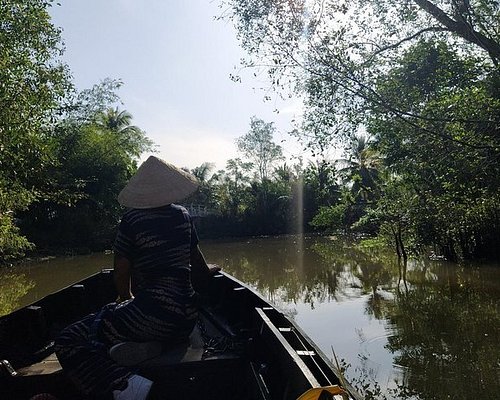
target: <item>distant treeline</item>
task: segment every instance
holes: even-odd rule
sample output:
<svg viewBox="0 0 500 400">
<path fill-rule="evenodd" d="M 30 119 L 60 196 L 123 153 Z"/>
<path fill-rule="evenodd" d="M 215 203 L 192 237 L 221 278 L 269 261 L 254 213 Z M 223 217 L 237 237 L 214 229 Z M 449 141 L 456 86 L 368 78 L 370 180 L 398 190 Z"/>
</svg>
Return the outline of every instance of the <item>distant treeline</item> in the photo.
<svg viewBox="0 0 500 400">
<path fill-rule="evenodd" d="M 310 232 L 342 232 L 376 236 L 402 257 L 423 252 L 428 247 L 452 260 L 500 256 L 500 87 L 498 31 L 484 28 L 499 17 L 493 2 L 483 1 L 483 8 L 468 7 L 482 24 L 471 26 L 489 40 L 482 46 L 455 32 L 425 26 L 418 7 L 412 9 L 415 15 L 402 14 L 398 34 L 409 34 L 390 43 L 384 35 L 370 47 L 329 24 L 322 26 L 323 20 L 306 21 L 317 14 L 290 10 L 284 5 L 251 11 L 258 3 L 233 0 L 229 9 L 250 56 L 268 60 L 270 79 L 275 88 L 297 91 L 304 100 L 304 115 L 293 132 L 314 155 L 313 161 L 285 160 L 280 146 L 273 142 L 274 124 L 252 116 L 248 132 L 235 143 L 242 157 L 228 160 L 224 170 L 215 171 L 208 162 L 190 171 L 201 181 L 200 190 L 184 203 L 204 206 L 211 213 L 196 220 L 201 237 L 212 237 Z M 133 125 L 131 114 L 117 107 L 119 81 L 107 79 L 80 93 L 73 87 L 69 68 L 60 61 L 62 50 L 60 32 L 51 23 L 47 10 L 50 1 L 34 0 L 20 1 L 8 0 L 0 8 L 0 263 L 23 257 L 28 252 L 92 251 L 110 248 L 122 210 L 116 196 L 136 169 L 140 156 L 155 149 L 141 128 Z M 333 21 L 338 13 L 354 12 L 359 5 L 356 0 L 342 9 L 332 5 L 321 15 Z M 389 1 L 378 5 L 378 14 L 406 10 L 407 5 Z M 365 26 L 375 14 L 355 14 L 359 17 L 337 21 Z M 384 19 L 363 32 L 383 32 Z M 344 156 L 331 159 L 332 147 L 344 148 Z M 280 27 L 266 25 L 270 21 L 280 21 Z M 296 45 L 306 39 L 309 46 Z"/>
</svg>

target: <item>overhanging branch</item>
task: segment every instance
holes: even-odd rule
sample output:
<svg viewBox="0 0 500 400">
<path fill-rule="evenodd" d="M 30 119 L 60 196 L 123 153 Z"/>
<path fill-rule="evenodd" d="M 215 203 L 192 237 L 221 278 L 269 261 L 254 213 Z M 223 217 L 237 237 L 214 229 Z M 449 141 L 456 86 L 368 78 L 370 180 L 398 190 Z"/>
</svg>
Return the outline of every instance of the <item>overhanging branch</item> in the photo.
<svg viewBox="0 0 500 400">
<path fill-rule="evenodd" d="M 453 19 L 444 11 L 428 0 L 413 0 L 417 5 L 432 16 L 449 30 L 467 41 L 476 45 L 487 51 L 494 64 L 498 66 L 500 59 L 500 44 L 496 41 L 475 30 L 470 24 L 463 21 L 457 21 Z"/>
</svg>

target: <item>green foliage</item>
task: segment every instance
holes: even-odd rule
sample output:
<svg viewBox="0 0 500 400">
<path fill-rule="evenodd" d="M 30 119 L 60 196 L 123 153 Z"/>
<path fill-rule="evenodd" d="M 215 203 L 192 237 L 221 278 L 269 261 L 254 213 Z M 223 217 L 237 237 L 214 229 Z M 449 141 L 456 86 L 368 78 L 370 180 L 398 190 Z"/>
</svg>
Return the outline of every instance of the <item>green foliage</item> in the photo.
<svg viewBox="0 0 500 400">
<path fill-rule="evenodd" d="M 355 227 L 359 228 L 377 226 L 378 240 L 383 240 L 388 245 L 395 250 L 398 255 L 406 258 L 408 254 L 416 254 L 420 250 L 419 241 L 417 240 L 418 218 L 423 209 L 415 192 L 404 180 L 397 178 L 392 178 L 387 181 L 383 187 L 380 199 L 366 210 L 366 214 L 355 223 Z"/>
<path fill-rule="evenodd" d="M 321 159 L 314 162 L 310 161 L 303 172 L 303 177 L 306 202 L 311 209 L 315 211 L 321 206 L 325 206 L 337 203 L 340 196 L 340 190 L 337 181 L 337 173 L 334 164 L 325 159 Z"/>
<path fill-rule="evenodd" d="M 304 227 L 308 228 L 309 216 L 314 214 L 307 210 L 317 205 L 308 203 L 305 199 L 306 185 L 302 176 L 301 164 L 290 166 L 286 164 L 276 165 L 277 158 L 271 160 L 268 153 L 264 153 L 263 157 L 267 159 L 267 177 L 263 180 L 254 170 L 254 163 L 245 161 L 239 158 L 227 160 L 226 170 L 217 171 L 212 177 L 202 182 L 202 193 L 196 195 L 187 202 L 199 203 L 211 209 L 213 215 L 198 222 L 200 235 L 224 236 L 261 235 L 302 232 Z M 272 137 L 265 134 L 252 144 L 259 143 L 255 150 L 260 146 L 271 148 L 276 146 L 272 141 Z M 311 190 L 306 191 L 316 197 L 324 196 L 329 190 L 334 191 L 324 181 L 324 191 L 321 196 Z M 191 172 L 197 174 L 207 170 L 202 164 Z M 246 136 L 240 139 L 245 141 L 250 138 Z M 266 132 L 271 125 L 267 123 Z M 258 125 L 263 125 L 261 120 Z"/>
<path fill-rule="evenodd" d="M 253 164 L 248 162 L 244 162 L 239 158 L 228 160 L 226 164 L 226 171 L 219 171 L 217 179 L 218 186 L 216 190 L 219 208 L 222 215 L 231 218 L 238 220 L 245 211 L 248 206 L 249 189 L 251 180 L 250 174 Z"/>
<path fill-rule="evenodd" d="M 339 159 L 335 162 L 339 169 L 339 174 L 350 187 L 354 202 L 360 204 L 364 204 L 375 201 L 379 196 L 379 187 L 382 171 L 382 160 L 378 151 L 374 148 L 373 144 L 367 136 L 359 134 L 351 140 L 347 153 L 348 158 Z"/>
<path fill-rule="evenodd" d="M 41 247 L 78 248 L 92 249 L 110 247 L 114 234 L 114 230 L 122 211 L 117 201 L 117 196 L 137 167 L 137 159 L 144 151 L 151 150 L 152 143 L 138 127 L 130 125 L 131 115 L 127 112 L 114 108 L 98 114 L 92 119 L 96 122 L 83 123 L 73 119 L 61 122 L 54 131 L 51 138 L 58 163 L 51 171 L 52 180 L 49 182 L 56 196 L 47 196 L 31 206 L 23 215 L 23 231 Z"/>
<path fill-rule="evenodd" d="M 322 229 L 333 230 L 333 231 L 345 228 L 346 227 L 345 220 L 345 216 L 347 209 L 347 204 L 338 204 L 338 205 L 326 207 L 321 207 L 310 223 L 313 227 Z"/>
<path fill-rule="evenodd" d="M 463 51 L 480 56 L 485 65 L 498 65 L 500 54 L 500 36 L 497 28 L 500 16 L 497 0 L 483 0 L 475 2 L 452 2 L 444 0 L 403 2 L 392 0 L 327 0 L 272 2 L 261 0 L 226 0 L 228 16 L 237 28 L 242 44 L 249 54 L 249 58 L 243 64 L 260 69 L 268 73 L 272 88 L 286 94 L 291 91 L 297 91 L 304 100 L 305 109 L 302 126 L 297 132 L 304 142 L 317 153 L 324 151 L 336 141 L 342 142 L 351 137 L 370 114 L 373 107 L 377 107 L 411 124 L 417 115 L 409 115 L 393 102 L 394 98 L 386 97 L 377 90 L 377 79 L 395 64 L 409 47 L 421 40 L 444 40 L 459 46 Z"/>
<path fill-rule="evenodd" d="M 359 229 L 371 229 L 375 226 L 383 237 L 392 238 L 394 246 L 403 257 L 407 250 L 417 251 L 423 243 L 437 245 L 448 258 L 456 259 L 500 255 L 494 250 L 500 248 L 500 228 L 498 202 L 500 182 L 500 144 L 498 132 L 500 111 L 499 70 L 500 59 L 499 8 L 496 0 L 468 2 L 443 0 L 399 2 L 394 0 L 312 1 L 297 0 L 282 2 L 227 0 L 228 15 L 238 30 L 240 40 L 249 53 L 248 66 L 260 65 L 268 74 L 272 88 L 281 93 L 295 91 L 304 99 L 304 113 L 301 125 L 294 132 L 315 154 L 323 156 L 330 146 L 341 142 L 353 151 L 338 168 L 345 178 L 343 185 L 351 190 L 351 208 L 347 210 L 347 224 Z M 360 143 L 359 131 L 368 133 L 372 138 L 370 152 L 364 152 L 352 141 Z M 398 193 L 392 181 L 382 190 L 383 181 L 393 176 L 406 188 Z M 409 203 L 399 201 L 411 193 Z M 328 218 L 323 210 L 317 221 Z M 370 158 L 377 162 L 364 162 Z"/>
<path fill-rule="evenodd" d="M 0 9 L 1 24 L 0 29 L 1 68 L 0 103 L 0 223 L 1 227 L 0 248 L 0 261 L 21 257 L 36 244 L 42 250 L 48 248 L 92 248 L 108 246 L 121 211 L 116 199 L 118 193 L 135 170 L 137 160 L 144 151 L 152 150 L 152 143 L 138 127 L 130 125 L 131 114 L 110 107 L 119 100 L 116 91 L 122 83 L 108 78 L 90 89 L 75 94 L 71 86 L 67 69 L 58 59 L 62 52 L 59 31 L 51 24 L 47 9 L 51 2 L 30 0 L 26 2 L 14 1 L 3 2 Z"/>
<path fill-rule="evenodd" d="M 106 114 L 112 119 L 116 118 L 119 113 L 117 108 L 112 108 L 111 106 L 120 102 L 117 92 L 123 83 L 119 80 L 109 78 L 105 78 L 101 82 L 79 92 L 72 92 L 64 108 L 64 120 L 68 122 L 76 124 L 91 123 L 99 120 L 106 125 Z M 130 114 L 124 117 L 130 119 Z"/>
<path fill-rule="evenodd" d="M 26 238 L 20 235 L 19 228 L 15 226 L 12 218 L 0 216 L 0 259 L 2 263 L 24 256 L 26 251 L 33 249 L 33 244 L 29 242 Z"/>
<path fill-rule="evenodd" d="M 0 265 L 4 264 L 10 260 L 24 256 L 25 252 L 33 248 L 33 244 L 20 234 L 19 229 L 15 223 L 15 219 L 14 210 L 24 210 L 33 199 L 34 195 L 31 191 L 27 190 L 16 182 L 6 189 L 7 185 L 0 180 Z"/>
<path fill-rule="evenodd" d="M 116 108 L 109 108 L 104 111 L 97 113 L 95 117 L 96 119 L 95 124 L 105 131 L 109 131 L 114 137 L 116 141 L 116 145 L 119 147 L 116 151 L 129 158 L 135 159 L 139 158 L 142 153 L 153 150 L 153 142 L 147 138 L 144 132 L 137 126 L 131 125 L 132 116 L 127 110 L 119 110 L 117 106 Z"/>
<path fill-rule="evenodd" d="M 39 0 L 5 0 L 0 5 L 0 173 L 0 217 L 3 235 L 0 239 L 0 261 L 20 255 L 32 245 L 20 235 L 13 218 L 17 212 L 24 209 L 29 203 L 41 195 L 41 188 L 44 172 L 53 162 L 51 148 L 44 138 L 48 125 L 53 121 L 62 101 L 71 87 L 66 66 L 58 60 L 62 50 L 59 31 L 51 23 L 47 8 L 50 2 Z"/>
<path fill-rule="evenodd" d="M 499 11 L 497 1 L 451 2 L 445 0 L 400 2 L 394 0 L 308 1 L 227 0 L 228 14 L 239 30 L 239 37 L 249 53 L 248 66 L 265 65 L 273 90 L 290 94 L 294 91 L 304 99 L 304 115 L 294 133 L 319 158 L 306 166 L 278 164 L 283 158 L 281 147 L 273 142 L 274 124 L 251 117 L 249 132 L 236 142 L 244 159 L 229 160 L 225 170 L 212 174 L 208 163 L 193 170 L 202 183 L 200 190 L 191 200 L 216 211 L 213 221 L 221 234 L 269 234 L 302 231 L 311 227 L 324 230 L 347 229 L 378 234 L 403 257 L 429 244 L 439 247 L 446 256 L 456 259 L 497 255 L 494 249 L 500 248 L 500 136 Z M 62 50 L 59 30 L 52 25 L 47 10 L 52 1 L 32 0 L 25 1 L 7 0 L 0 5 L 0 221 L 0 260 L 20 256 L 32 247 L 29 240 L 44 246 L 84 246 L 90 248 L 108 245 L 121 210 L 116 201 L 117 194 L 134 171 L 141 153 L 153 150 L 153 144 L 141 129 L 131 124 L 132 116 L 118 107 L 121 81 L 106 79 L 88 90 L 73 92 L 67 67 L 59 60 Z M 346 157 L 333 163 L 325 156 L 336 143 L 346 147 Z"/>
<path fill-rule="evenodd" d="M 289 227 L 292 223 L 291 205 L 290 201 L 291 197 L 291 185 L 282 185 L 280 181 L 271 181 L 267 180 L 263 182 L 253 182 L 250 189 L 251 197 L 251 202 L 245 213 L 246 220 L 248 225 L 255 234 L 278 234 L 288 231 Z"/>
<path fill-rule="evenodd" d="M 217 178 L 216 174 L 209 176 L 215 164 L 205 162 L 201 165 L 188 172 L 191 172 L 197 179 L 199 183 L 199 188 L 194 195 L 189 198 L 187 202 L 198 205 L 203 206 L 209 209 L 214 209 L 217 202 L 217 197 L 214 188 L 214 182 Z"/>
<path fill-rule="evenodd" d="M 476 58 L 463 56 L 443 43 L 421 42 L 408 51 L 397 66 L 379 79 L 380 91 L 387 97 L 393 97 L 399 108 L 410 114 L 426 115 L 411 126 L 381 111 L 372 116 L 368 129 L 377 137 L 379 149 L 385 154 L 388 167 L 400 175 L 418 199 L 408 217 L 418 241 L 428 244 L 437 244 L 447 256 L 454 259 L 477 257 L 488 253 L 487 248 L 496 248 L 499 241 L 498 196 L 500 170 L 499 163 L 492 161 L 499 158 L 500 146 L 495 122 L 500 114 L 500 99 L 491 84 L 496 78 L 496 71 L 487 75 Z M 406 96 L 401 96 L 401 89 L 405 92 Z"/>
</svg>

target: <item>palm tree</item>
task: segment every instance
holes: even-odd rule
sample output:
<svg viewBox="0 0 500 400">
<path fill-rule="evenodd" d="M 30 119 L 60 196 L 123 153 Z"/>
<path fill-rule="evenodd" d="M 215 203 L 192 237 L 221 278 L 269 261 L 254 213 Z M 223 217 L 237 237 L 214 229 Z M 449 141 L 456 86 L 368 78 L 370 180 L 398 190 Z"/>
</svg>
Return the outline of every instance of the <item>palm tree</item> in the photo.
<svg viewBox="0 0 500 400">
<path fill-rule="evenodd" d="M 137 126 L 131 126 L 132 115 L 128 111 L 124 110 L 120 111 L 117 106 L 116 108 L 110 108 L 103 112 L 98 115 L 96 121 L 98 125 L 115 132 L 131 131 L 135 131 L 140 130 Z"/>
<path fill-rule="evenodd" d="M 119 110 L 117 106 L 116 108 L 110 108 L 99 114 L 96 119 L 97 126 L 115 134 L 119 139 L 118 145 L 122 147 L 127 153 L 138 158 L 143 152 L 153 150 L 153 143 L 150 139 L 146 137 L 145 132 L 135 125 L 131 125 L 132 116 L 127 110 Z"/>
<path fill-rule="evenodd" d="M 382 164 L 382 160 L 378 152 L 372 146 L 373 143 L 369 137 L 362 134 L 357 134 L 353 139 L 349 149 L 350 153 L 347 158 L 335 160 L 339 173 L 352 184 L 351 188 L 351 192 L 357 202 L 366 203 L 372 201 L 378 197 L 379 193 L 379 183 Z"/>
<path fill-rule="evenodd" d="M 213 163 L 205 162 L 191 170 L 186 169 L 187 173 L 188 171 L 198 179 L 200 185 L 198 190 L 190 199 L 191 203 L 208 208 L 213 208 L 216 202 L 215 189 L 214 183 L 216 179 L 215 175 L 209 176 L 214 167 Z"/>
</svg>

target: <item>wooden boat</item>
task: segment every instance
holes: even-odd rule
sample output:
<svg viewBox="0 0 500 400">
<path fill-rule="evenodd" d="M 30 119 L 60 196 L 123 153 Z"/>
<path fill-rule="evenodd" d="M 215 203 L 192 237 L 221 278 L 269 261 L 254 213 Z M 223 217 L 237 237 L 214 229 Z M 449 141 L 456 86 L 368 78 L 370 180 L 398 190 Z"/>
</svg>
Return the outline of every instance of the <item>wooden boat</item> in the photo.
<svg viewBox="0 0 500 400">
<path fill-rule="evenodd" d="M 351 387 L 344 382 L 338 370 L 293 321 L 274 307 L 251 288 L 223 272 L 214 276 L 201 296 L 200 321 L 188 341 L 165 349 L 160 355 L 135 366 L 141 373 L 155 382 L 149 398 L 154 399 L 301 399 L 299 400 L 354 399 L 360 398 Z M 0 318 L 0 399 L 27 400 L 40 393 L 50 393 L 58 399 L 85 399 L 65 376 L 53 351 L 54 339 L 63 327 L 116 299 L 111 270 L 104 270 L 78 283 L 47 296 L 33 304 Z"/>
</svg>

